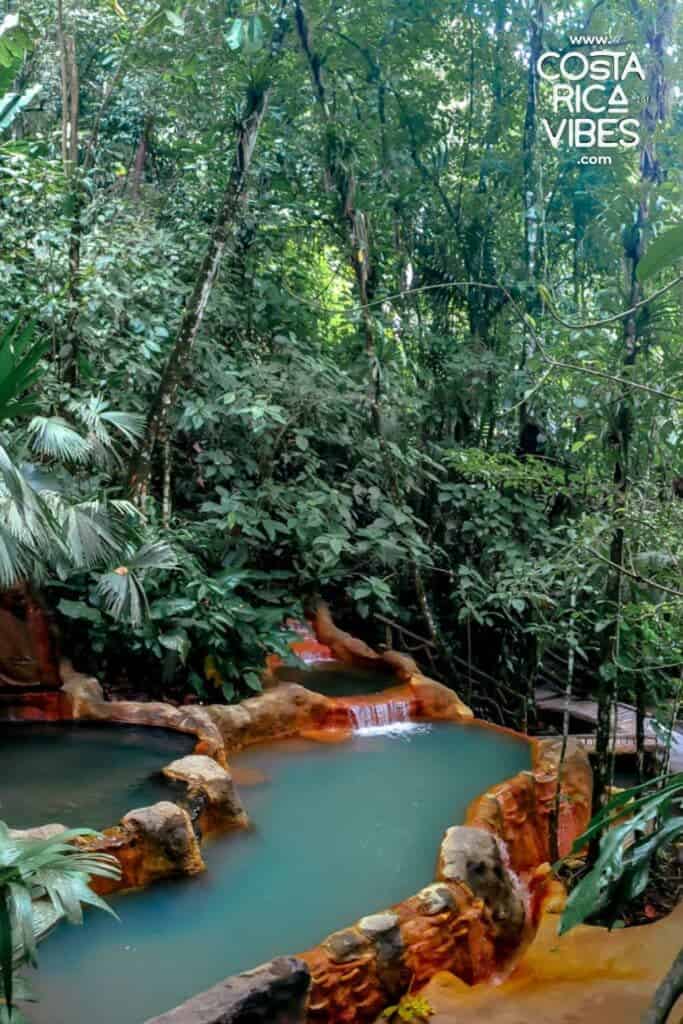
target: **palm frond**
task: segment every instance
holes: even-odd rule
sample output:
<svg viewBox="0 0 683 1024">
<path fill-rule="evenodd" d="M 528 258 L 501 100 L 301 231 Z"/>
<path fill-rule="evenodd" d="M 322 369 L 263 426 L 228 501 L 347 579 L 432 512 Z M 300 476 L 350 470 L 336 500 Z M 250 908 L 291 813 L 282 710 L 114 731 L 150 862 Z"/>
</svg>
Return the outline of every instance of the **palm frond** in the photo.
<svg viewBox="0 0 683 1024">
<path fill-rule="evenodd" d="M 6 450 L 0 445 L 0 520 L 3 524 L 4 534 L 14 539 L 17 553 L 20 547 L 37 557 L 49 555 L 60 543 L 57 525 L 46 502 L 30 484 L 26 477 L 12 461 Z M 10 549 L 6 542 L 6 554 L 9 555 Z"/>
<path fill-rule="evenodd" d="M 98 503 L 85 502 L 72 505 L 62 505 L 58 514 L 62 527 L 65 546 L 69 553 L 71 564 L 76 568 L 91 568 L 107 559 L 115 552 L 121 549 L 121 541 L 105 506 Z"/>
<path fill-rule="evenodd" d="M 27 573 L 27 569 L 30 561 L 27 557 L 27 553 L 11 534 L 0 523 L 0 588 L 9 588 Z"/>
<path fill-rule="evenodd" d="M 82 422 L 88 431 L 94 457 L 98 463 L 103 464 L 113 461 L 121 464 L 121 458 L 116 447 L 117 441 L 125 440 L 130 445 L 135 445 L 144 434 L 146 418 L 138 414 L 114 410 L 109 407 L 109 403 L 100 396 L 92 396 L 87 400 L 72 404 L 71 408 L 73 412 Z"/>
<path fill-rule="evenodd" d="M 114 410 L 110 408 L 109 403 L 101 396 L 91 396 L 88 400 L 78 403 L 74 410 L 89 430 L 97 435 L 100 439 L 105 440 L 109 435 L 108 427 L 112 427 L 117 430 L 129 440 L 140 440 L 144 435 L 146 421 L 144 416 L 140 414 Z"/>
<path fill-rule="evenodd" d="M 146 419 L 143 415 L 134 413 L 111 410 L 102 414 L 102 420 L 120 432 L 126 438 L 132 442 L 140 440 L 144 437 L 146 426 Z"/>
<path fill-rule="evenodd" d="M 126 559 L 125 563 L 100 577 L 96 588 L 107 612 L 118 620 L 125 619 L 133 625 L 140 625 L 144 616 L 149 610 L 142 580 L 145 572 L 152 570 L 172 570 L 178 567 L 177 555 L 171 546 L 162 540 L 144 544 Z"/>
<path fill-rule="evenodd" d="M 92 449 L 87 439 L 82 437 L 74 427 L 61 417 L 50 417 L 36 416 L 31 421 L 29 428 L 32 449 L 37 453 L 67 463 L 85 464 L 92 456 Z"/>
<path fill-rule="evenodd" d="M 89 876 L 120 877 L 120 867 L 113 856 L 73 846 L 71 840 L 98 834 L 86 829 L 72 829 L 46 840 L 38 840 L 13 837 L 4 822 L 0 822 L 0 977 L 9 1021 L 19 1020 L 13 1009 L 14 998 L 30 998 L 19 986 L 15 989 L 14 968 L 16 963 L 36 963 L 36 921 L 34 915 L 34 899 L 47 895 L 60 916 L 64 915 L 72 923 L 82 923 L 82 904 L 89 904 L 113 913 L 106 903 L 89 888 Z"/>
<path fill-rule="evenodd" d="M 161 569 L 171 570 L 178 567 L 178 558 L 172 546 L 164 541 L 156 541 L 143 544 L 134 555 L 127 560 L 127 567 L 132 570 Z"/>
<path fill-rule="evenodd" d="M 141 583 L 134 573 L 130 572 L 126 566 L 121 566 L 116 569 L 101 576 L 98 581 L 96 591 L 108 613 L 117 620 L 125 620 L 136 626 L 141 624 L 148 607 L 144 590 Z"/>
<path fill-rule="evenodd" d="M 116 515 L 122 519 L 127 519 L 136 522 L 141 519 L 141 513 L 134 503 L 128 500 L 118 499 L 113 499 L 108 502 L 109 507 Z"/>
</svg>

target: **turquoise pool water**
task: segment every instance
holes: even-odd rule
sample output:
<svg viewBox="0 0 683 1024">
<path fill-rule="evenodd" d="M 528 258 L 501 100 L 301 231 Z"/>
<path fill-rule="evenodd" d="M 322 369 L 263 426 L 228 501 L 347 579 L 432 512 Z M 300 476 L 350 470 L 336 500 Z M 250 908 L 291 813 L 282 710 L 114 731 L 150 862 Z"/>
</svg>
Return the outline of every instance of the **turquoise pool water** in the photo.
<svg viewBox="0 0 683 1024">
<path fill-rule="evenodd" d="M 115 825 L 128 810 L 169 798 L 170 788 L 159 771 L 170 761 L 191 752 L 195 737 L 152 728 L 112 725 L 30 723 L 0 727 L 0 818 L 16 829 L 51 823 L 99 828 Z"/>
<path fill-rule="evenodd" d="M 41 946 L 37 989 L 42 1001 L 25 1012 L 34 1024 L 138 1024 L 237 971 L 252 967 L 276 955 L 304 950 L 355 919 L 405 898 L 432 880 L 439 839 L 448 825 L 462 821 L 468 803 L 483 790 L 530 765 L 530 748 L 526 742 L 479 727 L 439 724 L 394 736 L 354 737 L 350 742 L 331 746 L 295 740 L 246 751 L 234 760 L 239 776 L 262 780 L 241 789 L 254 828 L 212 842 L 203 849 L 208 871 L 198 878 L 167 883 L 114 900 L 119 922 L 99 913 L 89 913 L 83 929 L 62 925 Z"/>
</svg>

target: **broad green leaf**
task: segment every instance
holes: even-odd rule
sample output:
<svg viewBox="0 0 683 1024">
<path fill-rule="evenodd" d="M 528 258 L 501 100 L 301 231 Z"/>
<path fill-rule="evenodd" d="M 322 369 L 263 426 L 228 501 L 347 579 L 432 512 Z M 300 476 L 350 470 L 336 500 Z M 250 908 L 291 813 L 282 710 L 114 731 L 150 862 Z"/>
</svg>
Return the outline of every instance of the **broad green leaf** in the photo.
<svg viewBox="0 0 683 1024">
<path fill-rule="evenodd" d="M 175 11 L 171 9 L 165 9 L 165 16 L 172 30 L 179 35 L 184 35 L 185 29 L 185 25 L 183 17 Z"/>
<path fill-rule="evenodd" d="M 232 23 L 230 28 L 225 37 L 227 44 L 231 50 L 236 50 L 241 47 L 244 33 L 244 24 L 242 18 L 235 18 Z"/>
<path fill-rule="evenodd" d="M 159 637 L 159 641 L 162 646 L 177 653 L 180 656 L 181 662 L 185 662 L 188 653 L 190 649 L 191 643 L 187 635 L 184 631 L 180 632 L 161 634 Z"/>
<path fill-rule="evenodd" d="M 638 265 L 636 273 L 639 281 L 643 282 L 663 270 L 673 266 L 683 258 L 683 223 L 666 231 L 652 241 Z"/>
<path fill-rule="evenodd" d="M 69 618 L 84 620 L 99 624 L 102 622 L 102 615 L 97 609 L 80 601 L 73 601 L 65 599 L 61 599 L 57 607 L 58 611 Z"/>
</svg>

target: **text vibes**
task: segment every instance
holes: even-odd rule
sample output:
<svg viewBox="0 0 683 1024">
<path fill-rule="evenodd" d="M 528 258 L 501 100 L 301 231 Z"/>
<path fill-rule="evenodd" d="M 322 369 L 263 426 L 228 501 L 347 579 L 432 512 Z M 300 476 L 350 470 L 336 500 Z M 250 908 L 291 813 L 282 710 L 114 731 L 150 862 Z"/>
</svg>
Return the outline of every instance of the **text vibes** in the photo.
<svg viewBox="0 0 683 1024">
<path fill-rule="evenodd" d="M 633 148 L 639 144 L 639 119 L 629 115 L 629 100 L 624 83 L 633 76 L 642 81 L 646 77 L 636 53 L 616 50 L 601 49 L 585 53 L 578 50 L 572 50 L 562 55 L 555 51 L 546 51 L 538 60 L 537 68 L 539 76 L 552 85 L 552 102 L 553 119 L 543 118 L 541 123 L 551 145 L 557 149 L 563 144 L 571 148 Z"/>
</svg>

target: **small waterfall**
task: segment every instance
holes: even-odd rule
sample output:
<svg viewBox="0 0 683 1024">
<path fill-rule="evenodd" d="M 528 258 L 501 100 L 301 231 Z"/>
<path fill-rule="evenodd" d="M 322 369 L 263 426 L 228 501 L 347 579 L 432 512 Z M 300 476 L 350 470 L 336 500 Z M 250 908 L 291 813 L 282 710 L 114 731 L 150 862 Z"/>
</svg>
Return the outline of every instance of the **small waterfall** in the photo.
<svg viewBox="0 0 683 1024">
<path fill-rule="evenodd" d="M 406 700 L 389 700 L 385 702 L 350 704 L 349 711 L 353 724 L 354 732 L 359 735 L 377 735 L 416 731 L 421 727 L 410 720 L 410 703 Z"/>
</svg>

